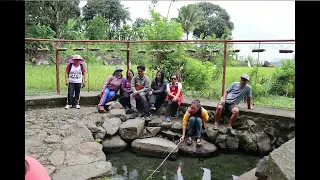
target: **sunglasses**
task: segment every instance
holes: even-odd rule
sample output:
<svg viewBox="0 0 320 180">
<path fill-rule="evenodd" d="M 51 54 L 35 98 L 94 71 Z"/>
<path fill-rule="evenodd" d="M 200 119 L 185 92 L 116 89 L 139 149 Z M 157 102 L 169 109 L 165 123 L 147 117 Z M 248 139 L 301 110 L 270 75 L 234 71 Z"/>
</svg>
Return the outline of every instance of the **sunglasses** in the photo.
<svg viewBox="0 0 320 180">
<path fill-rule="evenodd" d="M 122 70 L 116 70 L 116 72 L 122 72 Z"/>
<path fill-rule="evenodd" d="M 178 78 L 171 78 L 171 80 L 176 80 Z"/>
</svg>

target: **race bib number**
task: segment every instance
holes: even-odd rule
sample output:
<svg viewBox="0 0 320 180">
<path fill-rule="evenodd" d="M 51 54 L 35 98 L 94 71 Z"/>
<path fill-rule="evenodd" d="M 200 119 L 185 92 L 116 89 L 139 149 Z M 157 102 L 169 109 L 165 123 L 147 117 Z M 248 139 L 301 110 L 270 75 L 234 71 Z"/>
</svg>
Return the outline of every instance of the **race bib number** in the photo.
<svg viewBox="0 0 320 180">
<path fill-rule="evenodd" d="M 78 79 L 81 78 L 81 75 L 79 74 L 71 74 L 70 77 L 74 79 Z"/>
</svg>

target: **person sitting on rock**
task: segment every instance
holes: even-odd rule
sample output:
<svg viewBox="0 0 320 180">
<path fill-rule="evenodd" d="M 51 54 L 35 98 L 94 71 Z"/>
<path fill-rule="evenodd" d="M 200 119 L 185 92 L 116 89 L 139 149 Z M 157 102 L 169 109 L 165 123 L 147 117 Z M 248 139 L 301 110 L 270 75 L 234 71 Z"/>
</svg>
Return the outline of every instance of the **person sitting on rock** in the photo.
<svg viewBox="0 0 320 180">
<path fill-rule="evenodd" d="M 25 155 L 25 180 L 51 180 L 50 176 L 48 175 L 47 171 L 43 165 L 38 161 L 32 157 L 30 156 Z"/>
<path fill-rule="evenodd" d="M 126 77 L 127 78 L 123 79 L 121 87 L 123 95 L 119 98 L 119 101 L 124 108 L 125 108 L 127 113 L 129 113 L 131 112 L 130 99 L 130 95 L 132 94 L 131 87 L 131 82 L 133 75 L 134 77 L 134 73 L 130 68 L 126 73 Z"/>
<path fill-rule="evenodd" d="M 138 75 L 134 76 L 131 81 L 131 87 L 132 93 L 130 96 L 130 100 L 131 108 L 135 114 L 136 117 L 138 115 L 138 111 L 136 108 L 136 98 L 140 100 L 144 108 L 143 112 L 140 117 L 149 118 L 151 114 L 149 112 L 148 105 L 148 101 L 146 96 L 149 90 L 150 86 L 150 80 L 148 76 L 144 74 L 145 70 L 145 66 L 143 65 L 139 65 L 138 67 L 137 65 Z"/>
<path fill-rule="evenodd" d="M 80 97 L 81 85 L 83 88 L 86 84 L 86 70 L 84 66 L 83 65 L 84 59 L 79 55 L 74 55 L 70 60 L 69 58 L 69 63 L 66 67 L 65 76 L 65 82 L 68 87 L 67 106 L 66 104 L 65 109 L 68 109 L 72 107 L 72 105 L 75 105 L 77 109 L 80 109 L 79 101 Z"/>
<path fill-rule="evenodd" d="M 217 107 L 216 109 L 215 120 L 214 129 L 217 130 L 218 128 L 218 123 L 220 119 L 221 115 L 223 111 L 228 111 L 232 113 L 228 127 L 228 130 L 230 130 L 231 134 L 236 135 L 236 133 L 232 127 L 233 124 L 237 119 L 239 112 L 239 110 L 237 106 L 244 97 L 247 97 L 247 103 L 248 109 L 252 109 L 251 103 L 252 91 L 251 87 L 252 86 L 248 85 L 249 77 L 247 74 L 243 74 L 240 78 L 240 82 L 234 82 L 230 84 L 226 91 L 225 91 L 223 96 L 219 102 Z"/>
<path fill-rule="evenodd" d="M 167 84 L 166 93 L 167 91 L 166 101 L 167 99 L 168 103 L 166 110 L 166 114 L 165 121 L 171 122 L 171 116 L 174 111 L 176 117 L 177 115 L 178 117 L 178 109 L 180 105 L 182 102 L 182 85 L 181 83 L 177 81 L 177 75 L 175 74 L 173 74 L 170 76 L 171 82 Z"/>
<path fill-rule="evenodd" d="M 159 70 L 156 74 L 156 76 L 155 80 L 153 80 L 151 84 L 151 88 L 149 92 L 149 113 L 152 114 L 157 108 L 165 99 L 166 95 L 165 88 L 166 90 L 166 84 L 164 81 L 164 72 Z"/>
<path fill-rule="evenodd" d="M 196 139 L 196 143 L 199 147 L 200 146 L 202 145 L 201 138 L 202 130 L 206 128 L 206 124 L 209 118 L 209 116 L 207 110 L 202 107 L 199 100 L 194 100 L 188 108 L 183 118 L 183 129 L 182 136 L 179 140 L 183 141 L 185 137 L 186 129 L 188 129 L 187 134 L 188 135 L 187 144 L 190 145 L 192 144 L 192 136 L 195 135 Z"/>
<path fill-rule="evenodd" d="M 123 69 L 121 67 L 117 66 L 113 74 L 108 77 L 102 87 L 101 92 L 101 98 L 98 107 L 98 109 L 100 113 L 105 112 L 105 111 L 104 107 L 106 103 L 113 99 L 114 97 L 117 93 L 121 86 L 123 79 L 122 73 Z"/>
</svg>

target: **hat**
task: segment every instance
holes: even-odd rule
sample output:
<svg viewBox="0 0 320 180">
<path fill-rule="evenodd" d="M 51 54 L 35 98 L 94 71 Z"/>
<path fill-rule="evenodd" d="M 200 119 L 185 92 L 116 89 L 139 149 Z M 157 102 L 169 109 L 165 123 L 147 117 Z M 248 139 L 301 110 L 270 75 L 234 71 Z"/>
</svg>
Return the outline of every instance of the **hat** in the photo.
<svg viewBox="0 0 320 180">
<path fill-rule="evenodd" d="M 249 81 L 249 75 L 245 74 L 244 74 L 240 76 L 242 77 L 240 78 L 243 78 Z"/>
<path fill-rule="evenodd" d="M 115 69 L 115 71 L 123 71 L 123 69 L 119 66 L 118 65 Z"/>
<path fill-rule="evenodd" d="M 84 60 L 80 55 L 76 54 L 77 55 L 73 55 L 73 56 L 70 60 L 69 58 L 69 63 L 74 63 L 74 60 L 77 59 L 78 59 L 80 64 L 81 64 L 85 61 Z"/>
</svg>

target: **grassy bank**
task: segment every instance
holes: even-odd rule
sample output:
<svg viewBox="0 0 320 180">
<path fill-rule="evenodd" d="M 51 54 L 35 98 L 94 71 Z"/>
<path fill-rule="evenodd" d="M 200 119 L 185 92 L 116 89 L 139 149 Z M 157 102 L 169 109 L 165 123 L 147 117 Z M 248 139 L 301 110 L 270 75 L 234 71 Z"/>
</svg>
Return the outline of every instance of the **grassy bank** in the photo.
<svg viewBox="0 0 320 180">
<path fill-rule="evenodd" d="M 56 82 L 55 65 L 41 66 L 34 66 L 27 64 L 25 66 L 25 82 L 26 86 L 25 93 L 27 95 L 52 94 L 56 93 Z M 99 91 L 107 76 L 113 73 L 115 66 L 106 66 L 97 64 L 93 64 L 88 67 L 86 67 L 88 72 L 87 75 L 87 86 L 85 90 L 88 88 L 92 91 Z M 295 103 L 294 98 L 289 98 L 282 96 L 271 96 L 266 97 L 258 97 L 254 99 L 254 103 L 258 105 L 262 105 L 276 107 L 291 109 L 294 109 Z M 217 92 L 221 93 L 221 79 L 213 81 L 209 91 L 205 92 L 183 91 L 184 95 L 191 97 L 202 97 L 206 98 L 213 97 L 217 97 L 220 95 L 212 95 L 213 92 Z M 250 74 L 252 68 L 242 67 L 228 67 L 226 75 L 226 86 L 235 81 L 239 81 L 239 77 L 244 73 Z M 65 84 L 64 72 L 65 73 L 66 64 L 64 65 L 60 65 L 59 69 L 60 79 L 60 84 L 61 92 L 67 92 L 67 87 Z M 259 68 L 259 75 L 268 78 L 274 72 L 274 68 Z M 153 80 L 155 72 L 149 71 L 147 68 L 146 73 Z M 133 70 L 136 71 L 136 66 L 133 66 Z M 184 87 L 185 90 L 189 87 Z M 125 69 L 125 66 L 122 67 Z"/>
</svg>

